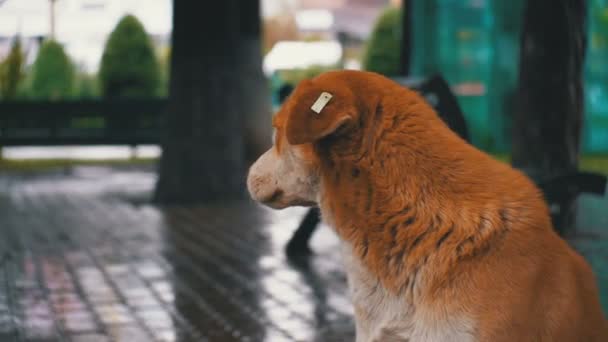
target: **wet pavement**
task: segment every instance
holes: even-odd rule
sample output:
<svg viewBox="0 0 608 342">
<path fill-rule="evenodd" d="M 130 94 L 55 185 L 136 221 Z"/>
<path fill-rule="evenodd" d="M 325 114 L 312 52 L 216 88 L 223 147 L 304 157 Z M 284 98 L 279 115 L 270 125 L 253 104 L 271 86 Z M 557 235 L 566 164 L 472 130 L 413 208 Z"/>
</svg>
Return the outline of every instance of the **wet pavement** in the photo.
<svg viewBox="0 0 608 342">
<path fill-rule="evenodd" d="M 289 265 L 282 249 L 304 213 L 300 208 L 276 212 L 245 202 L 218 206 L 158 208 L 147 203 L 155 181 L 152 171 L 79 166 L 67 174 L 61 171 L 41 174 L 0 175 L 0 259 L 0 341 L 351 341 L 353 334 L 350 303 L 337 249 L 337 239 L 328 228 L 320 229 L 312 242 L 318 254 L 307 264 Z"/>
<path fill-rule="evenodd" d="M 312 243 L 315 254 L 307 263 L 289 263 L 282 249 L 306 211 L 301 209 L 273 211 L 248 202 L 209 206 L 160 208 L 147 203 L 156 179 L 153 170 L 135 168 L 77 167 L 67 172 L 62 170 L 40 173 L 16 174 L 0 173 L 0 298 L 0 341 L 214 341 L 353 341 L 352 312 L 338 250 L 338 240 L 329 228 L 323 227 L 315 233 Z M 608 308 L 608 233 L 607 201 L 594 198 L 584 198 L 580 224 L 586 227 L 572 242 L 592 263 L 602 287 L 604 305 Z"/>
</svg>

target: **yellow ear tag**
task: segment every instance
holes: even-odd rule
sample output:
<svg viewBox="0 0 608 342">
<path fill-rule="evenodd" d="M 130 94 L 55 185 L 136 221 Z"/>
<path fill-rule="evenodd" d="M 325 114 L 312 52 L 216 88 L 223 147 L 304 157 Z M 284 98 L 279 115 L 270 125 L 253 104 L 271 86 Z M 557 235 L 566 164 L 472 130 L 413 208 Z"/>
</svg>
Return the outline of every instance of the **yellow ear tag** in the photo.
<svg viewBox="0 0 608 342">
<path fill-rule="evenodd" d="M 312 106 L 311 109 L 318 114 L 320 114 L 323 109 L 331 99 L 334 96 L 327 92 L 322 92 L 318 98 Z"/>
</svg>

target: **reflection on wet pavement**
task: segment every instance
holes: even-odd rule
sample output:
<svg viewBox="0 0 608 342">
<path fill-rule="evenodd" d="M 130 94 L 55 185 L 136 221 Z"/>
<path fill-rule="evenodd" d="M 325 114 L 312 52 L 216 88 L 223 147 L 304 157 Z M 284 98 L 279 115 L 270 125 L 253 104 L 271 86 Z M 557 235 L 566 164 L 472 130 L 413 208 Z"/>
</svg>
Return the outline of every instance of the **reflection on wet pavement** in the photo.
<svg viewBox="0 0 608 342">
<path fill-rule="evenodd" d="M 0 276 L 0 341 L 219 341 L 278 341 L 352 341 L 354 334 L 350 304 L 336 238 L 328 228 L 321 228 L 311 241 L 316 254 L 309 260 L 290 262 L 284 257 L 283 248 L 304 214 L 302 209 L 271 211 L 248 202 L 211 206 L 160 208 L 146 203 L 156 180 L 152 170 L 79 167 L 68 172 L 19 174 L 0 174 Z M 588 198 L 584 205 L 581 221 L 588 230 L 571 241 L 593 265 L 600 282 L 603 304 L 608 304 L 608 282 L 606 224 L 606 202 Z"/>
<path fill-rule="evenodd" d="M 4 236 L 0 244 L 0 341 L 348 341 L 353 340 L 352 308 L 349 302 L 335 235 L 327 228 L 320 229 L 313 241 L 317 255 L 307 262 L 289 263 L 283 255 L 283 248 L 304 213 L 302 209 L 271 211 L 248 202 L 211 206 L 160 208 L 146 203 L 154 185 L 155 175 L 152 171 L 91 167 L 81 167 L 68 173 L 0 174 L 0 230 Z"/>
</svg>

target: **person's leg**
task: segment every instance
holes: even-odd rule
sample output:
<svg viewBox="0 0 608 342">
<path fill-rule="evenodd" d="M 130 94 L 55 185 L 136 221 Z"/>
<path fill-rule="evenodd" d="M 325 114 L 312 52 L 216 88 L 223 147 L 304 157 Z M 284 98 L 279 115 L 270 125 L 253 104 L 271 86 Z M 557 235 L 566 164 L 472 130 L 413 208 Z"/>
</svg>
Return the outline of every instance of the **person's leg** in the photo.
<svg viewBox="0 0 608 342">
<path fill-rule="evenodd" d="M 292 237 L 287 244 L 286 249 L 287 255 L 291 257 L 298 256 L 306 256 L 311 254 L 311 251 L 309 247 L 309 242 L 313 234 L 320 222 L 320 209 L 316 207 L 310 209 L 307 213 Z"/>
</svg>

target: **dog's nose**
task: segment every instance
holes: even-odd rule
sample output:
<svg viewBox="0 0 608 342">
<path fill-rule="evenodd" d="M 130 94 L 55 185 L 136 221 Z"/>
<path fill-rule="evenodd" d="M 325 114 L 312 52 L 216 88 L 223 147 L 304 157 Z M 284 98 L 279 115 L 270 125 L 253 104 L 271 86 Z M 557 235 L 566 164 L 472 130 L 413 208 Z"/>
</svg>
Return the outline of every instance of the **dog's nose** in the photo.
<svg viewBox="0 0 608 342">
<path fill-rule="evenodd" d="M 258 177 L 254 176 L 248 178 L 248 188 L 250 195 L 254 200 L 268 205 L 277 201 L 282 197 L 284 193 L 283 190 L 277 187 L 270 183 L 268 179 L 264 177 Z"/>
<path fill-rule="evenodd" d="M 259 201 L 265 204 L 269 204 L 273 203 L 277 201 L 282 197 L 284 193 L 283 190 L 277 188 L 272 192 L 267 192 L 270 194 L 266 196 L 259 199 Z"/>
<path fill-rule="evenodd" d="M 279 187 L 273 174 L 275 163 L 272 163 L 272 155 L 271 151 L 268 151 L 257 160 L 250 168 L 247 179 L 247 188 L 252 199 L 265 204 L 276 200 L 282 196 L 283 191 Z"/>
<path fill-rule="evenodd" d="M 251 198 L 255 200 L 257 200 L 256 196 L 258 187 L 259 187 L 259 182 L 258 177 L 252 174 L 251 170 L 250 169 L 247 179 L 247 188 Z"/>
<path fill-rule="evenodd" d="M 261 175 L 256 174 L 253 170 L 249 172 L 247 180 L 247 186 L 250 196 L 255 200 L 261 202 L 270 197 L 274 194 L 274 190 L 270 186 L 268 177 Z"/>
</svg>

